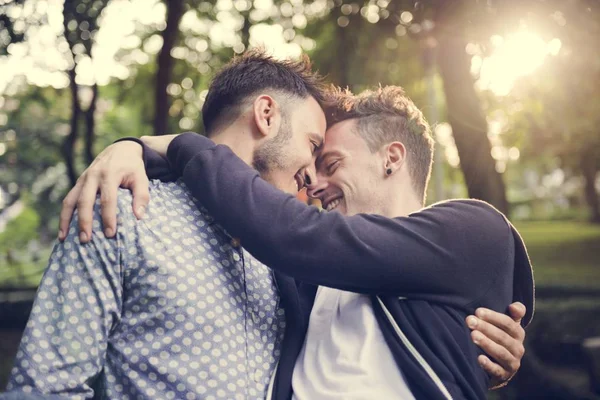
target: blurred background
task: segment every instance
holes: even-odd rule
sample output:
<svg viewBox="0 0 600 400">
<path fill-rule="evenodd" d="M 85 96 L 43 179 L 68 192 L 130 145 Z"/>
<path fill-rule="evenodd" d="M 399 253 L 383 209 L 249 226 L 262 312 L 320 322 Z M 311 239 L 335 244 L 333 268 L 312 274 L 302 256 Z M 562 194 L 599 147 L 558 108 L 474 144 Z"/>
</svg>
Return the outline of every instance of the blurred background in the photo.
<svg viewBox="0 0 600 400">
<path fill-rule="evenodd" d="M 369 0 L 0 0 L 0 391 L 4 388 L 35 291 L 55 240 L 61 200 L 94 156 L 118 137 L 203 130 L 200 112 L 211 76 L 234 55 L 261 44 L 279 58 L 309 53 L 316 67 L 334 83 L 358 91 L 380 84 L 402 85 L 435 128 L 436 154 L 428 201 L 468 196 L 486 200 L 510 216 L 524 237 L 534 265 L 537 288 L 537 311 L 527 334 L 526 353 L 519 375 L 506 387 L 490 394 L 490 398 L 600 399 L 600 168 L 600 3 L 595 0 L 433 0 L 429 1 Z"/>
</svg>

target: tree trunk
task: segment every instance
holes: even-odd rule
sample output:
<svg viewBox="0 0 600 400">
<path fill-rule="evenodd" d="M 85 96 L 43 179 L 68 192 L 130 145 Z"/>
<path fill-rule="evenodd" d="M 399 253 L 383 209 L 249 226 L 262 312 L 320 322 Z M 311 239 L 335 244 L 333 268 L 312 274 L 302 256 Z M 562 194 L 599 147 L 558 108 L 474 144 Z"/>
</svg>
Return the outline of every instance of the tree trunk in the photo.
<svg viewBox="0 0 600 400">
<path fill-rule="evenodd" d="M 585 183 L 584 192 L 586 201 L 590 210 L 591 223 L 600 223 L 600 203 L 595 185 L 598 171 L 598 163 L 594 149 L 586 149 L 582 155 L 581 160 L 581 168 Z"/>
<path fill-rule="evenodd" d="M 86 129 L 85 155 L 87 164 L 91 164 L 94 160 L 93 147 L 95 136 L 95 115 L 96 105 L 98 94 L 98 87 L 96 83 L 92 87 L 92 96 L 90 104 L 88 108 L 85 113 Z"/>
<path fill-rule="evenodd" d="M 354 49 L 358 48 L 360 36 L 355 33 L 361 31 L 364 19 L 359 15 L 350 14 L 346 16 L 350 22 L 346 27 L 341 27 L 336 22 L 335 27 L 336 43 L 341 51 L 335 56 L 332 70 L 328 74 L 334 83 L 343 88 L 349 87 L 351 89 L 352 80 L 351 77 L 352 60 L 355 55 Z M 335 11 L 338 18 L 344 16 L 341 12 L 340 8 L 336 7 Z"/>
<path fill-rule="evenodd" d="M 449 123 L 452 127 L 454 137 L 460 159 L 461 166 L 470 197 L 487 201 L 504 213 L 508 213 L 508 204 L 506 196 L 504 183 L 501 176 L 495 169 L 495 162 L 491 155 L 491 145 L 487 135 L 487 122 L 474 86 L 474 81 L 470 71 L 470 58 L 465 51 L 467 41 L 464 32 L 464 25 L 456 22 L 438 27 L 438 42 L 439 46 L 437 60 L 445 91 Z"/>
<path fill-rule="evenodd" d="M 244 50 L 248 50 L 250 43 L 249 44 L 250 35 L 250 29 L 252 25 L 251 21 L 250 20 L 250 13 L 251 9 L 241 13 L 244 19 L 244 22 L 241 31 L 241 37 L 242 43 L 244 46 Z"/>
<path fill-rule="evenodd" d="M 347 62 L 350 57 L 351 51 L 341 51 L 335 59 L 334 63 L 335 67 L 333 71 L 331 71 L 331 75 L 334 75 L 333 79 L 340 87 L 345 88 L 350 86 L 350 63 Z M 336 35 L 337 37 L 336 42 L 340 44 L 342 48 L 348 49 L 347 44 L 352 36 L 347 33 L 348 27 L 341 27 L 336 24 Z"/>
<path fill-rule="evenodd" d="M 67 169 L 67 173 L 72 187 L 76 184 L 77 178 L 74 162 L 74 148 L 78 133 L 78 124 L 80 109 L 78 94 L 78 87 L 76 81 L 76 72 L 75 72 L 77 64 L 75 64 L 72 69 L 68 71 L 70 82 L 70 88 L 72 99 L 72 113 L 70 123 L 70 131 L 63 143 L 62 149 Z"/>
<path fill-rule="evenodd" d="M 155 93 L 155 108 L 154 131 L 154 135 L 163 135 L 168 133 L 168 114 L 169 106 L 168 95 L 166 90 L 171 78 L 174 62 L 171 51 L 175 44 L 179 31 L 179 24 L 184 12 L 184 0 L 169 0 L 164 2 L 167 8 L 166 23 L 166 29 L 162 32 L 163 44 L 157 60 L 157 69 Z"/>
</svg>

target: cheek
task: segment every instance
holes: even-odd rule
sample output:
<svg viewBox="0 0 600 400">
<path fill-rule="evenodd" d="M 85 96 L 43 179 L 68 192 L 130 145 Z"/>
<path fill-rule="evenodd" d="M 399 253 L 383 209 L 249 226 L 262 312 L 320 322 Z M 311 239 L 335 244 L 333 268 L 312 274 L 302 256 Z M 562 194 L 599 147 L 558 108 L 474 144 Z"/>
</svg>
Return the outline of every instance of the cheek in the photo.
<svg viewBox="0 0 600 400">
<path fill-rule="evenodd" d="M 292 194 L 296 195 L 296 186 L 295 181 L 293 178 L 294 174 L 287 171 L 281 171 L 278 173 L 272 174 L 270 181 L 271 185 L 272 184 L 280 190 L 286 193 Z"/>
<path fill-rule="evenodd" d="M 349 189 L 356 200 L 370 197 L 374 194 L 373 192 L 377 190 L 377 186 L 374 184 L 373 177 L 374 172 L 365 166 L 355 165 L 344 169 L 341 173 L 340 178 L 347 182 Z"/>
<path fill-rule="evenodd" d="M 307 145 L 304 140 L 300 140 L 299 138 L 294 137 L 284 146 L 282 153 L 285 154 L 285 167 L 291 169 L 296 168 L 296 171 L 294 173 L 299 169 L 307 165 L 311 162 L 312 158 L 311 146 Z"/>
<path fill-rule="evenodd" d="M 291 168 L 295 169 L 294 174 L 300 169 L 309 166 L 313 160 L 313 156 L 310 148 L 306 149 L 307 148 L 297 148 L 296 152 L 293 152 L 290 161 L 291 161 L 290 166 Z"/>
</svg>

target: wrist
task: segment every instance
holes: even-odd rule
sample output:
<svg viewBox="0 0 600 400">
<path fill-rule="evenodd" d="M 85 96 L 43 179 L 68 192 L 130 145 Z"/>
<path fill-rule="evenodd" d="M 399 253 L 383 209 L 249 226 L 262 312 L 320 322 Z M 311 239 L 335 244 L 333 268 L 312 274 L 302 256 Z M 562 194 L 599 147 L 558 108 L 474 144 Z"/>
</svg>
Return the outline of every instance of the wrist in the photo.
<svg viewBox="0 0 600 400">
<path fill-rule="evenodd" d="M 140 143 L 133 141 L 124 141 L 118 144 L 125 149 L 126 149 L 127 153 L 133 156 L 142 158 L 143 156 L 143 145 Z M 125 147 L 128 146 L 127 148 Z"/>
<path fill-rule="evenodd" d="M 140 139 L 144 144 L 161 155 L 162 157 L 166 157 L 167 151 L 170 144 L 174 138 L 178 136 L 176 133 L 172 135 L 150 136 L 142 136 Z"/>
<path fill-rule="evenodd" d="M 122 138 L 115 141 L 111 146 L 115 146 L 116 144 L 120 148 L 126 149 L 128 145 L 127 151 L 129 155 L 143 157 L 144 149 L 144 144 L 139 138 L 131 137 L 125 137 L 127 138 Z"/>
</svg>

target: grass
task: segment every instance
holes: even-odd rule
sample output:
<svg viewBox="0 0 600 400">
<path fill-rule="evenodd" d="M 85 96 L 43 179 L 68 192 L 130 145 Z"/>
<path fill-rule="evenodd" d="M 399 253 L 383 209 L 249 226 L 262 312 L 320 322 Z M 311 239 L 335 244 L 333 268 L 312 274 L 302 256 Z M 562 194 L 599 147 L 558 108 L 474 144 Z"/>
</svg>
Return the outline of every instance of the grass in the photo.
<svg viewBox="0 0 600 400">
<path fill-rule="evenodd" d="M 515 224 L 526 244 L 533 265 L 536 282 L 536 286 L 562 286 L 592 288 L 600 288 L 600 225 L 595 225 L 582 222 L 568 221 L 538 221 L 534 222 L 520 222 Z"/>
</svg>

